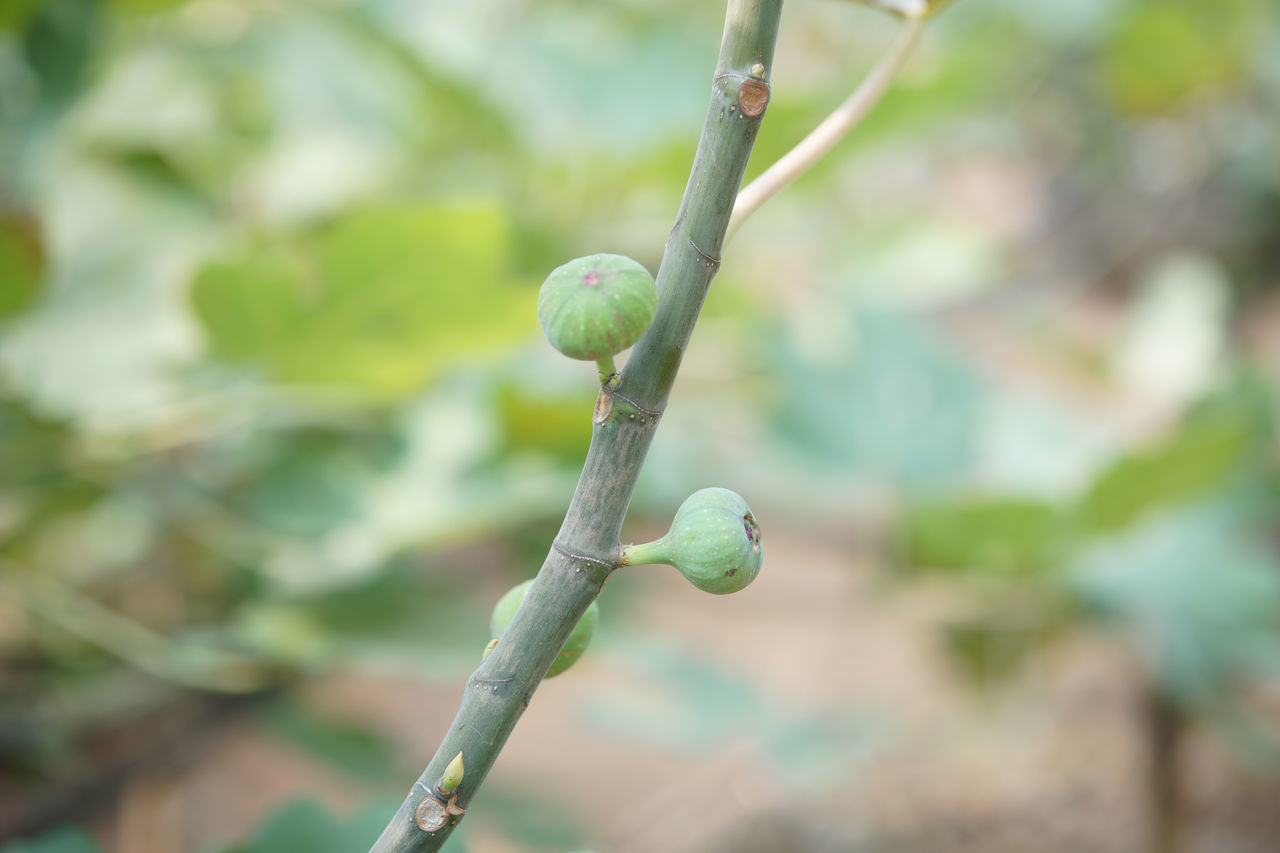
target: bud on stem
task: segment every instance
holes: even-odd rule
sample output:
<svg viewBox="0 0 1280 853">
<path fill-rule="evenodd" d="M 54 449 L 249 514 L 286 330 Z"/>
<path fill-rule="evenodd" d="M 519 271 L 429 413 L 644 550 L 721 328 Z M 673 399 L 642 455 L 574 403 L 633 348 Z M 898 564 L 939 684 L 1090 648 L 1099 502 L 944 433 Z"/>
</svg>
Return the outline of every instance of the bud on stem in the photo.
<svg viewBox="0 0 1280 853">
<path fill-rule="evenodd" d="M 437 786 L 437 790 L 444 794 L 453 793 L 462 782 L 464 775 L 463 753 L 459 752 L 448 764 Z"/>
</svg>

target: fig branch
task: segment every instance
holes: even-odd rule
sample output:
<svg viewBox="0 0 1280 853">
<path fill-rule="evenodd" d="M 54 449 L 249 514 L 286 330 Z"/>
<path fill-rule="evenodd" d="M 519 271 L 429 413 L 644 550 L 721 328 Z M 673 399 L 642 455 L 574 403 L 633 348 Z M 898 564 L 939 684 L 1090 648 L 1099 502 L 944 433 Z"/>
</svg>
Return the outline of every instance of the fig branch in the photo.
<svg viewBox="0 0 1280 853">
<path fill-rule="evenodd" d="M 371 853 L 415 853 L 438 850 L 458 824 L 537 687 L 621 558 L 620 531 L 634 488 L 712 278 L 718 270 L 727 224 L 770 93 L 768 84 L 782 0 L 729 0 L 709 107 L 687 187 L 657 275 L 658 306 L 653 322 L 639 339 L 621 375 L 603 381 L 593 417 L 593 434 L 582 474 L 562 526 L 539 573 L 500 638 L 469 679 L 456 716 L 438 750 L 372 848 Z M 594 291 L 611 269 L 594 267 L 576 272 L 581 291 Z M 740 533 L 758 547 L 758 531 L 752 518 Z"/>
<path fill-rule="evenodd" d="M 766 202 L 819 161 L 846 135 L 856 127 L 883 97 L 918 41 L 926 20 L 945 4 L 936 0 L 868 0 L 867 4 L 883 9 L 903 19 L 903 28 L 887 51 L 860 82 L 850 95 L 802 140 L 739 192 L 727 231 L 728 237 L 732 237 L 746 220 Z"/>
</svg>

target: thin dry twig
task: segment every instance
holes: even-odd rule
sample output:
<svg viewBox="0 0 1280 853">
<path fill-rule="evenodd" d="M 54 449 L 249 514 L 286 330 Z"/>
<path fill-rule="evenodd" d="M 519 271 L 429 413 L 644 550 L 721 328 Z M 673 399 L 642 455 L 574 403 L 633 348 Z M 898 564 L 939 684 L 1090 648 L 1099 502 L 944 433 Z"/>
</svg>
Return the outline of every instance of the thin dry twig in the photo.
<svg viewBox="0 0 1280 853">
<path fill-rule="evenodd" d="M 904 27 L 888 50 L 845 101 L 841 104 L 801 141 L 738 193 L 728 226 L 726 240 L 766 201 L 810 168 L 833 148 L 838 141 L 855 127 L 880 100 L 918 41 L 928 15 L 928 3 L 898 3 L 891 8 L 904 19 Z"/>
</svg>

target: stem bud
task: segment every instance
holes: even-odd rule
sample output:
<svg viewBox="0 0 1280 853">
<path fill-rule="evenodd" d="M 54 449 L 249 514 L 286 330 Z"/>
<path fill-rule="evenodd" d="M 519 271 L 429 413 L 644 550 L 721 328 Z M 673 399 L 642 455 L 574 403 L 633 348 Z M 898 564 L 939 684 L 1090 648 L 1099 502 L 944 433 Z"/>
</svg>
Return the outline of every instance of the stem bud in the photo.
<svg viewBox="0 0 1280 853">
<path fill-rule="evenodd" d="M 454 792 L 461 783 L 464 773 L 463 755 L 461 751 L 449 762 L 436 788 L 440 793 L 447 794 Z"/>
</svg>

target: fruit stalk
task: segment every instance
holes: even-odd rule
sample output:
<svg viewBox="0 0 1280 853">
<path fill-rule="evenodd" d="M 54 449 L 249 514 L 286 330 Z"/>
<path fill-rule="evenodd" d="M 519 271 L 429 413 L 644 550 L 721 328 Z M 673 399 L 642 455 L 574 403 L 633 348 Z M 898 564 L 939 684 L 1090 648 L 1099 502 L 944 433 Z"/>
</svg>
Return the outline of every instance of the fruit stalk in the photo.
<svg viewBox="0 0 1280 853">
<path fill-rule="evenodd" d="M 435 755 L 373 847 L 370 853 L 419 853 L 440 849 L 462 816 L 456 814 L 432 831 L 421 830 L 413 815 L 458 752 L 466 754 L 467 771 L 455 794 L 459 807 L 469 805 L 530 698 L 575 626 L 618 561 L 621 525 L 643 463 L 709 285 L 718 268 L 727 223 L 769 95 L 767 75 L 772 62 L 782 0 L 729 0 L 719 59 L 714 75 L 711 101 L 676 224 L 668 240 L 657 278 L 660 302 L 656 320 L 634 348 L 616 387 L 603 386 L 593 419 L 593 434 L 583 471 L 564 522 L 532 587 L 502 638 L 469 679 L 459 711 Z"/>
<path fill-rule="evenodd" d="M 671 565 L 673 561 L 665 537 L 653 541 L 626 546 L 621 555 L 622 565 L 637 565 L 664 564 Z"/>
<path fill-rule="evenodd" d="M 611 355 L 596 360 L 598 374 L 601 384 L 607 384 L 616 376 L 617 372 L 614 357 Z"/>
</svg>

